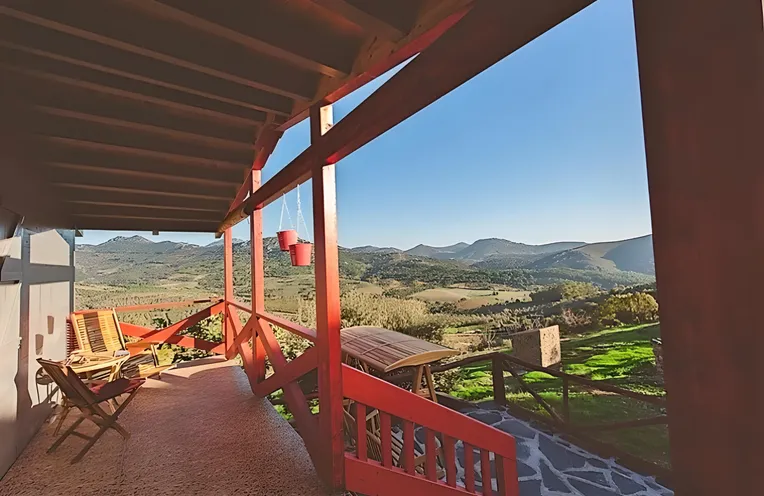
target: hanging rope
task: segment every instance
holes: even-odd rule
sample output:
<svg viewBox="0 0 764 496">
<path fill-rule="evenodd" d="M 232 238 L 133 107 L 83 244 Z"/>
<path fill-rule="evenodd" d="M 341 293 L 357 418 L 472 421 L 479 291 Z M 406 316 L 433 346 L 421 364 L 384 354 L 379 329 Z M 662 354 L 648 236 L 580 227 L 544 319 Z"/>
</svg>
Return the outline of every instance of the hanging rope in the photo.
<svg viewBox="0 0 764 496">
<path fill-rule="evenodd" d="M 287 205 L 286 198 L 286 194 L 282 194 L 282 206 L 279 227 L 278 231 L 282 231 L 283 223 L 284 212 L 286 211 L 287 216 L 289 221 L 290 228 L 294 230 L 294 223 L 292 219 Z M 299 213 L 299 188 L 298 190 L 298 215 Z M 298 220 L 299 223 L 299 217 Z"/>
<path fill-rule="evenodd" d="M 301 222 L 305 230 L 306 238 L 309 242 L 312 237 L 309 231 L 303 215 L 302 213 L 300 191 L 300 186 L 298 183 L 297 188 L 297 229 L 298 237 L 299 239 L 300 225 Z"/>
</svg>

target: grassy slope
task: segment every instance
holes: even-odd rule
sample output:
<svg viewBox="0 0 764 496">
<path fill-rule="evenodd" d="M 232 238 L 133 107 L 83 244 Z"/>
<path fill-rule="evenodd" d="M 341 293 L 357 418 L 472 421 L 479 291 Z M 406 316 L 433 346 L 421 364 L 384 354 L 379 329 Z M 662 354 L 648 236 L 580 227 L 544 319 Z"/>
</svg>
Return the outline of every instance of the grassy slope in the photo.
<svg viewBox="0 0 764 496">
<path fill-rule="evenodd" d="M 572 337 L 562 342 L 564 371 L 596 380 L 600 380 L 629 389 L 655 395 L 665 394 L 662 386 L 655 376 L 654 361 L 650 339 L 659 336 L 659 325 L 642 325 L 640 326 L 614 328 Z M 617 395 L 604 394 L 573 387 L 570 394 L 571 419 L 574 423 L 587 424 L 613 422 L 654 416 L 660 413 L 654 406 Z M 669 466 L 667 426 L 651 426 L 596 434 L 599 439 L 616 445 L 625 451 L 657 463 Z M 450 394 L 473 401 L 492 397 L 492 386 L 490 369 L 488 363 L 460 369 L 460 380 Z M 525 375 L 525 380 L 561 413 L 561 381 L 544 373 L 533 372 Z M 527 393 L 523 393 L 514 379 L 506 373 L 505 380 L 508 398 L 512 401 L 540 413 L 545 413 Z"/>
</svg>

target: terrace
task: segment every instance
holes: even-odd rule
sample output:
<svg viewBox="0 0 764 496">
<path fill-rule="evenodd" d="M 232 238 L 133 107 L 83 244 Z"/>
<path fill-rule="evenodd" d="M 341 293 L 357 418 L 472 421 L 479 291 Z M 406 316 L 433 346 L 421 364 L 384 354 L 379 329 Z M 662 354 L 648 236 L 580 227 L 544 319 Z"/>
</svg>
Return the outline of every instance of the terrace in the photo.
<svg viewBox="0 0 764 496">
<path fill-rule="evenodd" d="M 217 353 L 219 358 L 180 367 L 149 383 L 125 414 L 125 423 L 136 437 L 126 443 L 107 435 L 79 466 L 67 466 L 65 451 L 43 456 L 46 426 L 0 483 L 2 494 L 79 492 L 129 494 L 145 488 L 171 494 L 199 493 L 312 494 L 350 491 L 365 494 L 492 494 L 478 482 L 491 478 L 501 495 L 554 493 L 542 473 L 522 473 L 532 447 L 540 447 L 558 475 L 565 468 L 550 458 L 553 451 L 602 476 L 610 489 L 582 482 L 561 493 L 624 494 L 611 471 L 627 475 L 646 495 L 666 492 L 616 464 L 570 447 L 502 413 L 491 425 L 408 392 L 342 363 L 336 208 L 335 167 L 341 159 L 588 6 L 593 0 L 558 2 L 476 0 L 363 2 L 355 1 L 236 2 L 223 12 L 203 2 L 128 0 L 107 3 L 80 0 L 74 5 L 28 2 L 0 7 L 5 109 L 0 131 L 4 152 L 0 198 L 19 223 L 67 229 L 215 232 L 224 238 L 225 296 L 192 316 L 161 330 L 125 325 L 122 332 L 147 344 L 172 343 Z M 634 1 L 658 281 L 661 293 L 673 482 L 677 495 L 753 494 L 760 485 L 757 473 L 764 450 L 764 434 L 759 427 L 761 379 L 755 368 L 760 347 L 752 328 L 763 289 L 750 267 L 759 267 L 763 241 L 750 234 L 760 225 L 764 114 L 761 67 L 763 31 L 761 2 L 678 1 L 669 3 Z M 263 286 L 262 209 L 309 178 L 312 182 L 317 327 L 310 330 L 265 311 Z M 251 237 L 251 307 L 233 298 L 231 226 L 248 218 Z M 261 172 L 283 132 L 308 117 L 312 145 L 266 182 Z M 413 59 L 352 112 L 333 126 L 331 103 L 414 55 Z M 206 342 L 177 334 L 194 323 L 215 314 L 223 314 L 223 343 Z M 366 422 L 345 422 L 348 401 L 357 419 L 379 410 L 381 462 L 367 456 Z M 274 326 L 313 342 L 311 350 L 288 362 L 275 336 Z M 319 413 L 313 413 L 296 379 L 316 369 Z M 296 433 L 263 399 L 279 389 L 294 417 Z M 35 377 L 34 361 L 22 353 L 18 384 Z M 393 466 L 393 436 L 402 431 L 401 467 Z M 424 468 L 414 465 L 416 448 L 424 448 Z M 31 283 L 21 277 L 14 282 L 23 296 Z M 732 255 L 729 240 L 747 241 Z M 266 357 L 274 372 L 266 378 Z M 238 354 L 244 367 L 231 365 Z M 682 261 L 692 251 L 693 265 Z M 50 335 L 58 325 L 49 318 Z"/>
</svg>

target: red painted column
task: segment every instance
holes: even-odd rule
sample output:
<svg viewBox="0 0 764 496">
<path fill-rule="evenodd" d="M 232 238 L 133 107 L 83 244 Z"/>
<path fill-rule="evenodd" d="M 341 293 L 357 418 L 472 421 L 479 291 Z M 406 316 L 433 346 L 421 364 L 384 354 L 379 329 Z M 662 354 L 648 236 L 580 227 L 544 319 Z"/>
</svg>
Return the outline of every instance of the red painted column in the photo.
<svg viewBox="0 0 764 496">
<path fill-rule="evenodd" d="M 233 271 L 232 236 L 231 227 L 224 232 L 224 298 L 226 302 L 233 301 Z M 233 330 L 228 322 L 229 307 L 227 305 L 223 314 L 223 331 L 225 347 L 225 355 L 227 359 L 231 359 L 236 355 L 236 351 L 233 347 Z"/>
<path fill-rule="evenodd" d="M 764 466 L 764 375 L 761 371 L 763 340 L 761 305 L 764 298 L 764 30 L 762 0 L 678 0 L 666 1 L 634 0 L 634 6 L 645 140 L 668 401 L 670 449 L 677 496 L 762 494 L 761 472 Z"/>
<path fill-rule="evenodd" d="M 264 275 L 263 242 L 262 209 L 255 209 L 250 216 L 251 275 L 251 284 L 252 318 L 256 318 L 256 314 L 264 312 Z M 256 375 L 255 381 L 259 382 L 265 379 L 265 362 L 266 354 L 261 341 L 257 338 L 256 325 L 253 329 L 253 341 Z M 262 179 L 261 169 L 252 169 L 251 174 L 251 192 L 255 191 L 260 187 Z"/>
<path fill-rule="evenodd" d="M 315 239 L 315 269 L 318 365 L 320 446 L 326 451 L 322 461 L 324 466 L 319 468 L 323 481 L 333 489 L 341 489 L 344 485 L 344 457 L 340 328 L 341 330 L 338 254 L 335 164 L 318 165 L 312 172 L 313 219 Z M 313 106 L 310 111 L 311 140 L 315 143 L 317 138 L 328 131 L 332 124 L 332 106 Z"/>
</svg>

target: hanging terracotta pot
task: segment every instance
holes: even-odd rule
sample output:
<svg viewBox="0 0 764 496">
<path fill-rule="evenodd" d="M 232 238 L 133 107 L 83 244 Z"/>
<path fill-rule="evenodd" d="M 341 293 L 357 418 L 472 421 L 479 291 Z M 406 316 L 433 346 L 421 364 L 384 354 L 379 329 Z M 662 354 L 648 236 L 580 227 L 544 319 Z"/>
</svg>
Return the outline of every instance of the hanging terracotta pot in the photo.
<svg viewBox="0 0 764 496">
<path fill-rule="evenodd" d="M 277 236 L 279 245 L 281 251 L 290 251 L 290 246 L 298 242 L 298 236 L 297 231 L 293 229 L 286 230 L 277 232 Z"/>
<path fill-rule="evenodd" d="M 291 264 L 294 266 L 307 266 L 311 264 L 312 252 L 312 243 L 293 243 L 289 248 L 291 260 Z"/>
</svg>

